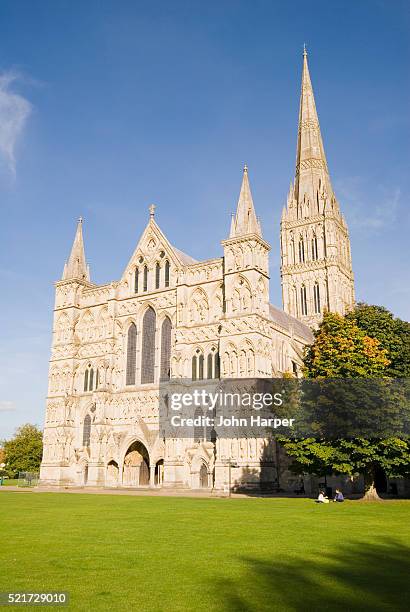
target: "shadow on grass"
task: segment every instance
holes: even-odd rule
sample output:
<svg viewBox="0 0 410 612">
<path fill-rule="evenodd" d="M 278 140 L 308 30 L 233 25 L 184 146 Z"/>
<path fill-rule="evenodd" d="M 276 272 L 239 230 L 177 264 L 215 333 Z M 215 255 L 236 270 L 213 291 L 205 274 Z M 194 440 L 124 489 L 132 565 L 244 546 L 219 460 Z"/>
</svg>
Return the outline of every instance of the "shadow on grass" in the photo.
<svg viewBox="0 0 410 612">
<path fill-rule="evenodd" d="M 244 557 L 239 559 L 245 569 L 239 582 L 222 582 L 218 586 L 222 610 L 252 612 L 260 610 L 327 611 L 393 611 L 410 610 L 410 548 L 393 540 L 383 540 L 378 544 L 358 543 L 341 546 L 325 555 L 319 554 L 314 559 L 300 557 L 274 558 L 270 561 Z"/>
</svg>

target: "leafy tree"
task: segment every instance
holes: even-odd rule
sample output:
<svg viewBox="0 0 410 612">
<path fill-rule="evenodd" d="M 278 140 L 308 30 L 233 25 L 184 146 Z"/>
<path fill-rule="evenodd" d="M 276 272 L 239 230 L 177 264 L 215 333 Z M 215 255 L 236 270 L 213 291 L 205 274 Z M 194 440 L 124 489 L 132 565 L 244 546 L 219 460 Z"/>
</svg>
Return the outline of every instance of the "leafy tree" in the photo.
<svg viewBox="0 0 410 612">
<path fill-rule="evenodd" d="M 14 438 L 4 441 L 3 448 L 4 448 L 6 468 L 10 473 L 16 474 L 21 471 L 38 471 L 40 466 L 42 455 L 42 432 L 35 425 L 29 424 L 25 424 L 17 429 Z"/>
<path fill-rule="evenodd" d="M 296 440 L 282 439 L 281 443 L 293 460 L 292 469 L 297 472 L 306 472 L 321 475 L 332 473 L 355 475 L 359 473 L 363 474 L 365 482 L 365 498 L 372 499 L 378 497 L 375 487 L 375 477 L 377 469 L 381 468 L 389 477 L 398 477 L 410 474 L 410 446 L 407 437 L 368 438 L 359 436 L 349 439 L 332 439 L 318 436 Z M 373 338 L 361 327 L 353 316 L 343 317 L 337 314 L 325 313 L 323 320 L 315 334 L 315 342 L 308 348 L 305 359 L 305 377 L 343 379 L 356 378 L 380 379 L 385 376 L 391 363 L 388 354 L 399 363 L 393 348 L 394 344 L 393 336 L 379 332 L 379 338 Z M 407 394 L 405 398 L 400 387 L 398 395 L 398 413 L 403 404 L 408 401 L 408 386 L 403 388 Z M 362 320 L 376 320 L 379 312 L 371 310 L 372 318 L 361 311 Z M 390 329 L 390 312 L 387 317 L 381 308 L 386 329 Z M 385 381 L 388 389 L 389 381 Z"/>
<path fill-rule="evenodd" d="M 304 375 L 309 378 L 354 378 L 358 377 L 375 378 L 385 375 L 385 369 L 390 363 L 387 357 L 388 351 L 382 347 L 380 342 L 376 339 L 367 335 L 364 331 L 359 328 L 355 321 L 334 313 L 325 313 L 321 324 L 314 334 L 316 341 L 308 348 L 304 362 L 305 366 Z"/>
<path fill-rule="evenodd" d="M 377 339 L 380 343 L 381 348 L 385 349 L 390 363 L 385 370 L 385 375 L 390 377 L 401 378 L 410 377 L 410 323 L 397 318 L 384 307 L 359 303 L 353 311 L 346 315 L 346 319 L 356 323 L 359 328 L 369 336 Z"/>
</svg>

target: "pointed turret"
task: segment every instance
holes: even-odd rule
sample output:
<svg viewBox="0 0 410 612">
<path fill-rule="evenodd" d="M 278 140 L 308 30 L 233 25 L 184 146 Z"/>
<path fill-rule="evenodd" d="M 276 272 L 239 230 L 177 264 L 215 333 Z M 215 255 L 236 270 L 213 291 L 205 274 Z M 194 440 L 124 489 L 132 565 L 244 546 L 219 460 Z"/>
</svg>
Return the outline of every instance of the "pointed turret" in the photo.
<svg viewBox="0 0 410 612">
<path fill-rule="evenodd" d="M 309 71 L 306 47 L 304 46 L 302 79 L 300 103 L 296 161 L 296 171 L 294 191 L 295 197 L 298 202 L 302 201 L 305 196 L 312 203 L 317 201 L 321 193 L 325 192 L 330 197 L 333 192 L 330 182 L 327 164 L 314 97 Z"/>
<path fill-rule="evenodd" d="M 255 211 L 249 182 L 247 165 L 244 166 L 242 183 L 238 202 L 236 215 L 234 219 L 232 219 L 229 239 L 250 234 L 255 234 L 261 237 L 262 236 L 260 226 Z"/>
<path fill-rule="evenodd" d="M 69 258 L 64 267 L 63 277 L 62 280 L 79 279 L 89 281 L 89 269 L 86 263 L 82 231 L 82 219 L 80 216 L 78 223 L 75 237 Z"/>
</svg>

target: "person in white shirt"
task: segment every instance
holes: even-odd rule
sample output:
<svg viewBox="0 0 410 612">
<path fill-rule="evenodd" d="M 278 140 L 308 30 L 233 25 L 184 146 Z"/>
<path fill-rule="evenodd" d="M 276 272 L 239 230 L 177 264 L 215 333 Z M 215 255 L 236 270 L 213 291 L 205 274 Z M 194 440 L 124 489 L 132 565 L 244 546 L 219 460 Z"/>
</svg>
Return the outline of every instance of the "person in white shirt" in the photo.
<svg viewBox="0 0 410 612">
<path fill-rule="evenodd" d="M 329 503 L 329 500 L 327 496 L 325 496 L 323 491 L 320 491 L 318 497 L 316 501 L 318 503 L 325 503 L 325 504 Z"/>
</svg>

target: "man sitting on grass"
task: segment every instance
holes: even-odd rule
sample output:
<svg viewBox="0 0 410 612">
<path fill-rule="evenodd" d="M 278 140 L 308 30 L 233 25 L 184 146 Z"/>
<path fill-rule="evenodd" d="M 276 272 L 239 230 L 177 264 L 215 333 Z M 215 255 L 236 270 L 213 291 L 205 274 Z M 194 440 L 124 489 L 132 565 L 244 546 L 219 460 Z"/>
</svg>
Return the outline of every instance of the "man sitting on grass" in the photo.
<svg viewBox="0 0 410 612">
<path fill-rule="evenodd" d="M 334 500 L 334 502 L 344 502 L 344 497 L 342 492 L 338 489 L 336 489 Z"/>
</svg>

